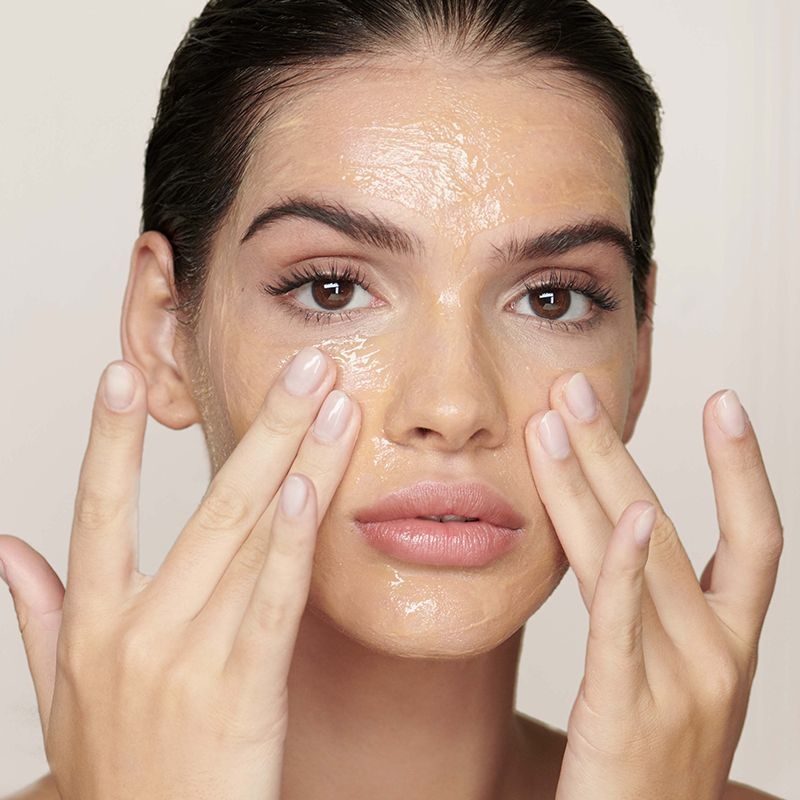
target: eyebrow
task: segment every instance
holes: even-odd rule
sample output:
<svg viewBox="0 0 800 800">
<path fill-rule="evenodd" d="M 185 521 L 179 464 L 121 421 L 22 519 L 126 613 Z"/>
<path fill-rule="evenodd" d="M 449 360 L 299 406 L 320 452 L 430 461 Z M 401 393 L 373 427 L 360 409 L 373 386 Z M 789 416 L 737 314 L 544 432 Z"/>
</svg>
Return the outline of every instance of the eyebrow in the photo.
<svg viewBox="0 0 800 800">
<path fill-rule="evenodd" d="M 362 244 L 378 247 L 399 255 L 418 257 L 424 256 L 425 248 L 418 236 L 373 213 L 366 214 L 350 209 L 338 202 L 321 202 L 308 197 L 301 196 L 286 198 L 262 211 L 251 223 L 240 242 L 243 244 L 270 225 L 284 218 L 303 218 L 319 222 Z M 513 236 L 500 246 L 492 245 L 494 252 L 492 260 L 496 265 L 511 266 L 519 262 L 564 254 L 574 249 L 594 243 L 603 243 L 615 247 L 622 255 L 631 273 L 636 265 L 636 244 L 630 235 L 619 226 L 602 219 L 592 219 L 587 221 L 544 232 L 530 237 Z"/>
<path fill-rule="evenodd" d="M 241 241 L 242 245 L 259 232 L 280 219 L 290 217 L 310 219 L 326 225 L 362 244 L 369 245 L 388 250 L 399 255 L 420 256 L 424 253 L 424 246 L 417 236 L 399 227 L 393 223 L 375 214 L 360 213 L 335 202 L 321 202 L 305 197 L 292 197 L 271 206 L 259 214 L 250 225 Z"/>
</svg>

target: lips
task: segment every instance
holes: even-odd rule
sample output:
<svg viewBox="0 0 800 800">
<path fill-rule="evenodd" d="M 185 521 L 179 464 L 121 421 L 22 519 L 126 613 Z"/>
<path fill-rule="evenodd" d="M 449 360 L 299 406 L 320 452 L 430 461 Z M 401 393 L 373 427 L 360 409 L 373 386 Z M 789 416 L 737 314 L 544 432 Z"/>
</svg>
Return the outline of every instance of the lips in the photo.
<svg viewBox="0 0 800 800">
<path fill-rule="evenodd" d="M 450 484 L 432 481 L 422 481 L 389 494 L 373 505 L 357 512 L 355 519 L 359 522 L 382 522 L 392 520 L 412 519 L 420 517 L 453 515 L 470 518 L 499 527 L 517 530 L 523 527 L 524 519 L 500 494 L 485 484 L 478 482 L 466 482 Z M 469 522 L 464 524 L 478 524 Z"/>
</svg>

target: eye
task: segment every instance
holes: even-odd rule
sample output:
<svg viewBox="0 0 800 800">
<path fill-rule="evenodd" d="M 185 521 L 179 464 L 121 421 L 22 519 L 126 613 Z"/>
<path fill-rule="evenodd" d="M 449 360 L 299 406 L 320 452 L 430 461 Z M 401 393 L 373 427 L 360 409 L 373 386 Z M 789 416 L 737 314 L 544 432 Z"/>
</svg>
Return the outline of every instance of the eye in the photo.
<svg viewBox="0 0 800 800">
<path fill-rule="evenodd" d="M 591 309 L 592 304 L 589 297 L 574 291 L 558 287 L 543 286 L 532 290 L 528 290 L 523 299 L 533 311 L 535 315 L 550 321 L 573 321 L 586 315 Z"/>
<path fill-rule="evenodd" d="M 295 300 L 303 303 L 315 310 L 334 312 L 347 309 L 350 305 L 350 309 L 369 306 L 370 296 L 365 289 L 354 281 L 345 277 L 323 276 L 305 283 L 301 286 L 294 296 Z M 313 308 L 315 303 L 321 308 Z M 354 301 L 356 305 L 351 305 Z"/>
<path fill-rule="evenodd" d="M 616 309 L 620 305 L 609 290 L 599 284 L 593 277 L 586 275 L 579 276 L 575 275 L 564 276 L 555 271 L 551 271 L 547 278 L 534 284 L 525 284 L 525 293 L 513 304 L 514 310 L 523 315 L 534 317 L 553 328 L 558 325 L 565 329 L 584 330 L 585 325 L 592 327 L 604 312 Z M 590 314 L 594 305 L 600 310 L 596 313 Z M 523 313 L 526 308 L 532 310 L 532 314 Z"/>
<path fill-rule="evenodd" d="M 318 265 L 306 266 L 288 276 L 281 277 L 276 285 L 261 284 L 262 291 L 273 296 L 287 295 L 294 290 L 298 290 L 286 304 L 290 311 L 304 314 L 306 321 L 329 322 L 335 319 L 350 318 L 352 311 L 369 306 L 371 297 L 366 279 L 360 270 L 352 265 L 341 266 L 335 263 L 323 269 Z"/>
</svg>

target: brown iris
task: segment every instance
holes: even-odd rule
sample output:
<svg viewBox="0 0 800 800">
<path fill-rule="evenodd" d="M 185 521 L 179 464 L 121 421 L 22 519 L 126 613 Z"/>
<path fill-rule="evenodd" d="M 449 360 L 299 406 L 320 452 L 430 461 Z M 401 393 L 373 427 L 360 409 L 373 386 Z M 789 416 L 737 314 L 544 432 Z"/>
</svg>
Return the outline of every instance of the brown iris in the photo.
<svg viewBox="0 0 800 800">
<path fill-rule="evenodd" d="M 565 314 L 569 310 L 571 303 L 570 294 L 570 290 L 553 288 L 547 289 L 542 289 L 529 291 L 530 303 L 536 314 L 547 319 L 557 319 Z"/>
<path fill-rule="evenodd" d="M 346 306 L 352 298 L 354 290 L 354 282 L 341 279 L 336 280 L 314 281 L 312 285 L 312 296 L 315 302 L 329 310 L 338 310 Z"/>
</svg>

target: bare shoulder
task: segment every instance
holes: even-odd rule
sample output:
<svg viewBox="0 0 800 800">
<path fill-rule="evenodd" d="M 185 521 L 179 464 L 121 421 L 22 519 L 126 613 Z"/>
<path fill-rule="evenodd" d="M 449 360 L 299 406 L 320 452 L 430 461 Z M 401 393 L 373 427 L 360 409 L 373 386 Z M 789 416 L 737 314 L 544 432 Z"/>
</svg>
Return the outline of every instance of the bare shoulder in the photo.
<svg viewBox="0 0 800 800">
<path fill-rule="evenodd" d="M 3 799 L 5 800 L 60 800 L 60 796 L 54 780 L 50 772 L 35 782 L 23 788 L 17 792 Z"/>
<path fill-rule="evenodd" d="M 728 783 L 724 794 L 722 800 L 781 800 L 777 796 L 767 793 L 741 783 L 731 781 Z"/>
<path fill-rule="evenodd" d="M 517 717 L 522 731 L 529 743 L 545 756 L 545 761 L 549 764 L 550 782 L 552 786 L 556 786 L 567 738 L 565 732 L 517 712 Z M 2 800 L 60 800 L 60 796 L 52 776 L 49 772 L 38 780 Z M 776 796 L 759 790 L 741 783 L 730 781 L 721 800 L 782 800 Z"/>
</svg>

